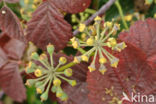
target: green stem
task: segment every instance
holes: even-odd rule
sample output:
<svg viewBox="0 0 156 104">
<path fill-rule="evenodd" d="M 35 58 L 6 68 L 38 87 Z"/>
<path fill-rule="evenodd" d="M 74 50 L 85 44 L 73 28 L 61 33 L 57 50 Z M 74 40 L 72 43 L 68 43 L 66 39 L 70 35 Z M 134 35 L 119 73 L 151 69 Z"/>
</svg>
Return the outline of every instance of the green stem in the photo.
<svg viewBox="0 0 156 104">
<path fill-rule="evenodd" d="M 58 72 L 64 71 L 64 70 L 69 68 L 77 64 L 78 63 L 71 62 L 69 63 L 68 64 L 61 67 L 57 69 L 57 73 Z"/>
<path fill-rule="evenodd" d="M 80 53 L 83 54 L 87 52 L 83 49 L 79 47 L 78 48 L 77 47 L 78 51 L 82 52 Z"/>
<path fill-rule="evenodd" d="M 96 13 L 96 10 L 91 9 L 87 8 L 85 11 L 85 12 L 93 14 Z"/>
<path fill-rule="evenodd" d="M 128 29 L 128 26 L 124 18 L 124 16 L 122 8 L 119 2 L 119 0 L 116 0 L 115 4 L 118 10 L 120 15 L 125 28 Z"/>
<path fill-rule="evenodd" d="M 6 5 L 7 7 L 5 0 L 2 0 L 5 7 Z"/>
<path fill-rule="evenodd" d="M 53 67 L 53 55 L 51 53 L 50 56 L 51 67 Z"/>
</svg>

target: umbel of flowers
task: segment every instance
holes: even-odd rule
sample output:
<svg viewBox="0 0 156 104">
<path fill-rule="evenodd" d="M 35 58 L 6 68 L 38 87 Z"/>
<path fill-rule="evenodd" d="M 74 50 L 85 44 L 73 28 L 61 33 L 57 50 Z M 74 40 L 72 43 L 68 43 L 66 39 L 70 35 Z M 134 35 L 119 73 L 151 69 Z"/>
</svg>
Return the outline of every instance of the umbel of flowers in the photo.
<svg viewBox="0 0 156 104">
<path fill-rule="evenodd" d="M 81 55 L 74 58 L 74 62 L 77 63 L 81 63 L 79 62 L 84 61 L 88 62 L 89 58 L 93 55 L 93 60 L 88 68 L 90 71 L 91 72 L 95 71 L 96 69 L 95 65 L 96 57 L 99 56 L 99 60 L 98 60 L 100 64 L 99 71 L 103 74 L 105 73 L 107 69 L 106 70 L 105 64 L 108 63 L 109 63 L 111 67 L 117 68 L 119 60 L 118 58 L 114 56 L 105 49 L 104 47 L 108 47 L 115 51 L 121 52 L 126 46 L 125 42 L 117 43 L 117 40 L 111 35 L 117 32 L 120 28 L 120 25 L 118 24 L 114 24 L 114 26 L 112 22 L 105 22 L 103 25 L 101 17 L 97 16 L 95 19 L 95 23 L 91 26 L 88 27 L 87 28 L 85 24 L 80 24 L 79 29 L 80 32 L 82 32 L 83 39 L 81 39 L 81 40 L 75 37 L 74 37 L 71 39 L 72 45 L 75 49 L 83 49 L 80 47 L 90 47 L 92 48 L 88 51 L 87 51 Z"/>
<path fill-rule="evenodd" d="M 52 92 L 57 94 L 55 95 L 63 101 L 66 101 L 68 99 L 68 95 L 65 93 L 61 87 L 61 79 L 66 81 L 67 82 L 72 86 L 74 86 L 76 85 L 76 81 L 75 80 L 71 80 L 66 77 L 72 77 L 72 69 L 69 68 L 62 71 L 61 72 L 58 70 L 60 66 L 66 63 L 67 61 L 68 60 L 64 57 L 60 57 L 58 65 L 55 68 L 53 62 L 53 58 L 54 46 L 52 45 L 48 45 L 47 47 L 47 51 L 50 57 L 50 61 L 49 63 L 48 58 L 46 54 L 44 54 L 44 53 L 39 56 L 36 52 L 32 53 L 31 57 L 32 59 L 33 60 L 29 62 L 29 64 L 26 69 L 26 73 L 35 73 L 33 74 L 37 77 L 34 79 L 28 79 L 25 85 L 32 86 L 34 85 L 38 94 L 41 94 L 41 100 L 43 101 L 47 100 L 49 91 L 53 91 Z M 40 65 L 35 64 L 34 61 L 36 61 L 40 63 Z"/>
</svg>

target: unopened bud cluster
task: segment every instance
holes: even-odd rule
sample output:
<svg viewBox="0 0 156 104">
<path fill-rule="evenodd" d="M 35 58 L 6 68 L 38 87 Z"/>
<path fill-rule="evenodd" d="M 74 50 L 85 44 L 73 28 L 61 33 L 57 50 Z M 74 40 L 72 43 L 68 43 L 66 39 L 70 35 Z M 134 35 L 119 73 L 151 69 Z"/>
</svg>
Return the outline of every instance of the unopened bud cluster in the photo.
<svg viewBox="0 0 156 104">
<path fill-rule="evenodd" d="M 36 52 L 32 53 L 31 57 L 32 61 L 30 61 L 26 69 L 26 73 L 35 73 L 33 74 L 37 77 L 34 79 L 28 79 L 26 83 L 26 85 L 31 86 L 35 86 L 38 94 L 41 94 L 41 100 L 44 101 L 48 99 L 48 95 L 49 91 L 53 91 L 51 92 L 56 93 L 56 96 L 60 98 L 62 101 L 66 101 L 68 99 L 68 95 L 65 93 L 61 87 L 61 80 L 65 80 L 67 82 L 72 86 L 74 86 L 76 85 L 76 81 L 75 80 L 71 80 L 66 77 L 72 77 L 72 69 L 69 68 L 64 70 L 65 71 L 58 71 L 59 67 L 64 64 L 66 64 L 67 60 L 65 57 L 60 57 L 58 65 L 55 67 L 54 68 L 53 60 L 54 46 L 52 45 L 48 45 L 47 47 L 47 51 L 50 57 L 50 62 L 48 61 L 48 57 L 47 55 L 43 53 L 44 54 L 39 55 Z M 41 64 L 36 64 L 35 62 L 39 62 Z"/>
<path fill-rule="evenodd" d="M 95 71 L 96 69 L 95 65 L 96 57 L 99 56 L 99 60 L 98 60 L 100 64 L 99 71 L 103 74 L 105 73 L 107 69 L 106 70 L 105 63 L 109 63 L 111 67 L 117 68 L 119 61 L 119 59 L 111 54 L 111 53 L 107 51 L 104 47 L 108 47 L 115 51 L 121 52 L 125 47 L 127 47 L 125 43 L 123 42 L 117 43 L 117 40 L 113 37 L 111 36 L 112 34 L 118 32 L 116 31 L 120 29 L 120 25 L 118 24 L 114 24 L 114 26 L 112 22 L 106 22 L 103 24 L 102 25 L 102 21 L 101 17 L 97 16 L 95 19 L 95 23 L 91 26 L 87 27 L 86 26 L 85 24 L 80 24 L 79 31 L 83 33 L 81 34 L 84 35 L 84 39 L 82 40 L 79 39 L 75 37 L 74 36 L 71 40 L 73 48 L 77 49 L 83 47 L 91 47 L 91 49 L 83 54 L 84 55 L 78 56 L 77 55 L 74 59 L 75 64 L 76 63 L 80 63 L 82 61 L 88 62 L 89 59 L 92 54 L 94 54 L 93 59 L 93 60 L 88 68 L 90 71 L 91 72 Z"/>
<path fill-rule="evenodd" d="M 40 6 L 38 5 L 43 1 L 41 0 L 20 0 L 20 3 L 21 7 L 20 12 L 24 20 L 29 20 L 31 17 L 31 13 L 38 7 L 36 6 Z"/>
<path fill-rule="evenodd" d="M 74 22 L 73 29 L 75 29 L 79 26 L 77 25 L 85 21 L 88 17 L 96 12 L 95 10 L 87 8 L 85 11 L 77 14 L 73 14 L 72 13 L 71 18 L 73 24 Z"/>
</svg>

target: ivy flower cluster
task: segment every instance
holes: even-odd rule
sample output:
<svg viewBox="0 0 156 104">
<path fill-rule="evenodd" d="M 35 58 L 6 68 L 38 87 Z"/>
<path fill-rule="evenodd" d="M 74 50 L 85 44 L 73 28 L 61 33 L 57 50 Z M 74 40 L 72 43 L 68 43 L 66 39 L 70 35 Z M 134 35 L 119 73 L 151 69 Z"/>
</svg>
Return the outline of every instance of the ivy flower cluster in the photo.
<svg viewBox="0 0 156 104">
<path fill-rule="evenodd" d="M 61 87 L 61 80 L 65 80 L 67 82 L 72 86 L 74 86 L 76 85 L 76 81 L 75 80 L 71 80 L 66 77 L 72 77 L 72 69 L 70 68 L 63 70 L 65 71 L 60 71 L 58 70 L 61 65 L 66 64 L 67 60 L 65 57 L 61 57 L 59 58 L 59 62 L 57 66 L 55 68 L 54 65 L 53 55 L 54 51 L 54 46 L 52 45 L 48 45 L 47 47 L 47 51 L 50 57 L 50 62 L 48 61 L 48 57 L 47 55 L 43 53 L 44 54 L 39 55 L 35 52 L 31 54 L 32 61 L 30 61 L 26 69 L 26 73 L 32 73 L 37 77 L 34 79 L 28 79 L 26 83 L 26 85 L 31 86 L 35 85 L 37 93 L 42 95 L 40 97 L 42 101 L 43 101 L 47 100 L 49 91 L 53 91 L 52 92 L 57 94 L 55 95 L 63 101 L 66 101 L 68 99 L 68 95 L 65 93 Z M 38 63 L 39 61 L 40 65 L 36 64 L 37 61 Z"/>
<path fill-rule="evenodd" d="M 121 52 L 125 47 L 126 49 L 126 44 L 124 42 L 118 43 L 117 44 L 117 40 L 113 37 L 111 36 L 112 34 L 118 32 L 116 31 L 120 29 L 120 25 L 118 24 L 114 24 L 114 26 L 112 22 L 106 22 L 103 24 L 102 25 L 102 21 L 101 17 L 97 16 L 95 19 L 95 23 L 91 26 L 87 27 L 86 26 L 85 24 L 80 24 L 79 30 L 85 38 L 82 40 L 79 39 L 75 37 L 74 36 L 71 40 L 73 48 L 78 49 L 83 49 L 80 47 L 91 47 L 91 49 L 90 50 L 83 53 L 82 55 L 78 56 L 75 57 L 74 60 L 75 63 L 79 63 L 82 61 L 88 62 L 90 57 L 90 56 L 94 55 L 93 58 L 93 60 L 88 68 L 90 71 L 91 72 L 95 71 L 96 69 L 95 63 L 97 55 L 98 57 L 99 55 L 99 60 L 98 60 L 100 64 L 99 71 L 103 74 L 105 73 L 107 69 L 106 70 L 105 64 L 109 62 L 111 67 L 117 68 L 119 61 L 119 59 L 111 54 L 111 53 L 107 51 L 104 47 L 108 47 L 115 51 Z"/>
</svg>

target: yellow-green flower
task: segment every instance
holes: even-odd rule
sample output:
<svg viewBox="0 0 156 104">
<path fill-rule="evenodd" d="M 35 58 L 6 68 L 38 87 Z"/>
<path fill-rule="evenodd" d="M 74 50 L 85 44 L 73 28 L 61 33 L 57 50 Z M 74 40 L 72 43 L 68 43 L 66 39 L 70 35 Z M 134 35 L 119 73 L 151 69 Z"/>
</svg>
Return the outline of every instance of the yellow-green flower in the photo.
<svg viewBox="0 0 156 104">
<path fill-rule="evenodd" d="M 26 85 L 30 86 L 35 85 L 37 93 L 42 95 L 40 97 L 42 101 L 43 101 L 47 100 L 49 91 L 56 93 L 56 96 L 60 98 L 60 99 L 64 101 L 68 99 L 68 96 L 61 90 L 63 92 L 60 92 L 62 80 L 66 81 L 68 83 L 72 86 L 75 86 L 77 81 L 66 78 L 67 77 L 71 77 L 72 75 L 72 69 L 68 68 L 64 70 L 60 71 L 59 68 L 62 66 L 60 65 L 66 64 L 67 60 L 65 57 L 60 57 L 59 60 L 58 65 L 54 66 L 53 58 L 54 50 L 54 46 L 50 44 L 47 47 L 47 51 L 48 55 L 44 53 L 40 55 L 37 53 L 36 52 L 32 53 L 31 58 L 33 60 L 31 60 L 26 68 L 26 71 L 29 75 L 29 73 L 33 73 L 36 77 L 35 79 L 28 79 L 26 83 Z M 50 90 L 51 85 L 52 85 L 52 89 Z M 74 37 L 72 41 L 75 41 Z M 36 62 L 33 62 L 34 61 Z"/>
<path fill-rule="evenodd" d="M 94 24 L 91 26 L 87 27 L 85 26 L 85 29 L 83 28 L 82 34 L 87 34 L 86 39 L 84 39 L 84 41 L 79 39 L 75 37 L 72 40 L 71 38 L 72 44 L 76 41 L 78 44 L 79 42 L 79 50 L 82 47 L 90 47 L 90 50 L 87 51 L 81 55 L 75 57 L 73 62 L 76 63 L 80 63 L 82 61 L 86 61 L 87 63 L 91 55 L 93 55 L 93 59 L 89 67 L 88 68 L 90 72 L 92 72 L 96 70 L 95 64 L 97 56 L 98 58 L 99 56 L 99 60 L 98 61 L 100 65 L 99 71 L 103 74 L 107 71 L 106 67 L 103 65 L 107 63 L 109 64 L 109 62 L 111 67 L 117 68 L 119 60 L 119 59 L 114 56 L 103 47 L 108 47 L 115 51 L 121 52 L 125 47 L 126 49 L 126 44 L 124 42 L 118 43 L 116 39 L 113 37 L 112 36 L 113 33 L 120 29 L 120 24 L 113 24 L 113 22 L 109 21 L 108 21 L 104 23 L 104 28 L 101 24 L 102 19 L 100 17 L 96 17 L 95 20 L 95 24 Z M 90 27 L 94 28 L 96 31 L 94 36 L 92 33 L 92 29 L 90 29 Z M 83 27 L 84 27 L 82 24 L 80 25 Z"/>
</svg>

